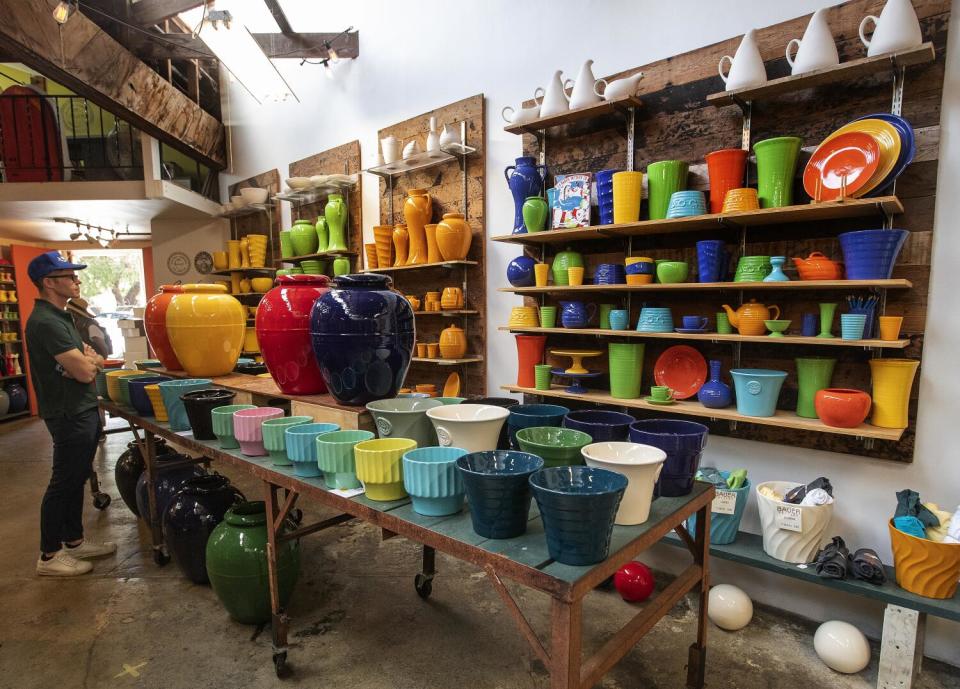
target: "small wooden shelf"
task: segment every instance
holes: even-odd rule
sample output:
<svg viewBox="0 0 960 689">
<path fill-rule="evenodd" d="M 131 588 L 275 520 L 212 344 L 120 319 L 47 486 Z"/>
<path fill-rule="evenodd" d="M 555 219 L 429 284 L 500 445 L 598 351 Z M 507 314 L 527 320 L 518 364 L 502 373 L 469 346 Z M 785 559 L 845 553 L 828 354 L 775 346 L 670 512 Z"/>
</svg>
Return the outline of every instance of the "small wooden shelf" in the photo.
<svg viewBox="0 0 960 689">
<path fill-rule="evenodd" d="M 239 272 L 240 273 L 275 273 L 277 269 L 270 267 L 249 267 L 245 268 L 229 269 L 214 271 L 209 274 L 213 275 L 230 277 L 231 273 Z"/>
<path fill-rule="evenodd" d="M 9 413 L 0 417 L 0 422 L 11 420 L 13 419 L 25 417 L 30 415 L 29 409 L 27 409 L 22 411 L 14 413 Z"/>
<path fill-rule="evenodd" d="M 591 226 L 582 228 L 550 230 L 534 233 L 501 235 L 492 237 L 492 241 L 529 245 L 549 244 L 620 238 L 624 237 L 702 231 L 714 232 L 725 229 L 739 229 L 750 227 L 862 217 L 893 215 L 903 213 L 903 205 L 895 195 L 862 199 L 848 199 L 844 201 L 802 204 L 784 207 L 727 213 L 709 214 L 680 218 L 657 220 L 646 220 L 630 223 Z"/>
<path fill-rule="evenodd" d="M 415 316 L 430 316 L 451 317 L 455 317 L 463 315 L 474 315 L 478 314 L 478 310 L 457 309 L 459 310 L 424 311 L 415 311 L 413 312 Z"/>
<path fill-rule="evenodd" d="M 422 170 L 438 166 L 456 160 L 458 156 L 466 156 L 476 152 L 476 147 L 470 146 L 458 142 L 453 144 L 446 144 L 442 146 L 440 151 L 424 151 L 393 162 L 369 168 L 363 171 L 384 178 L 390 178 L 418 170 Z"/>
<path fill-rule="evenodd" d="M 640 107 L 643 103 L 637 96 L 625 96 L 585 107 L 568 110 L 558 114 L 515 125 L 511 124 L 503 128 L 506 132 L 517 134 L 529 133 L 582 120 L 589 119 L 614 112 L 622 111 L 632 108 Z"/>
<path fill-rule="evenodd" d="M 313 260 L 344 256 L 348 256 L 353 257 L 357 256 L 357 252 L 349 250 L 333 250 L 304 255 L 282 258 L 277 259 L 281 263 L 298 263 L 305 260 Z"/>
<path fill-rule="evenodd" d="M 821 280 L 778 282 L 728 282 L 706 283 L 689 282 L 664 284 L 658 283 L 639 285 L 614 284 L 610 285 L 589 285 L 573 286 L 549 285 L 545 287 L 500 287 L 497 291 L 528 295 L 552 293 L 567 293 L 644 292 L 648 291 L 685 292 L 732 290 L 755 291 L 796 291 L 884 289 L 908 289 L 912 287 L 911 280 L 894 278 L 883 280 Z"/>
<path fill-rule="evenodd" d="M 412 357 L 411 361 L 417 363 L 430 363 L 440 365 L 457 365 L 479 363 L 483 361 L 483 357 L 469 357 L 457 359 L 433 358 Z"/>
<path fill-rule="evenodd" d="M 573 394 L 565 391 L 565 386 L 552 386 L 549 391 L 510 385 L 505 385 L 500 388 L 510 392 L 573 400 L 598 404 L 648 410 L 672 414 L 763 425 L 769 425 L 806 431 L 894 441 L 898 441 L 904 433 L 904 429 L 881 428 L 863 424 L 855 428 L 838 428 L 828 426 L 818 419 L 808 419 L 787 411 L 779 410 L 771 417 L 756 417 L 739 414 L 734 406 L 724 409 L 708 409 L 695 400 L 683 400 L 671 405 L 653 405 L 641 398 L 635 399 L 620 399 L 610 396 L 607 392 L 589 391 L 584 394 Z"/>
<path fill-rule="evenodd" d="M 379 273 L 389 273 L 397 271 L 408 270 L 436 268 L 453 268 L 459 266 L 474 266 L 479 264 L 475 261 L 463 260 L 458 260 L 454 261 L 448 261 L 433 263 L 428 263 L 380 268 L 367 269 L 365 272 Z"/>
<path fill-rule="evenodd" d="M 857 78 L 884 71 L 897 70 L 902 67 L 932 62 L 935 58 L 935 51 L 932 43 L 927 42 L 917 47 L 876 56 L 847 61 L 836 66 L 812 71 L 798 75 L 775 79 L 758 86 L 712 94 L 707 97 L 707 103 L 718 107 L 759 100 L 818 86 Z"/>
</svg>

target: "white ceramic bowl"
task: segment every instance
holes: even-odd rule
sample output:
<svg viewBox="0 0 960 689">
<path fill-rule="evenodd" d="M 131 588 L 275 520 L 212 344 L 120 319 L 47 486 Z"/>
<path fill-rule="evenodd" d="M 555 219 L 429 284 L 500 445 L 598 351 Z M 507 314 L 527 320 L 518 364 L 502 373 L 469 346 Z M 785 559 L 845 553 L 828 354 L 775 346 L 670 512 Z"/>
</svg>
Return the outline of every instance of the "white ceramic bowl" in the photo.
<svg viewBox="0 0 960 689">
<path fill-rule="evenodd" d="M 236 209 L 240 209 L 246 206 L 247 202 L 242 195 L 232 195 L 231 198 L 231 202 L 235 210 Z"/>
<path fill-rule="evenodd" d="M 452 446 L 462 448 L 469 453 L 496 449 L 501 428 L 509 415 L 509 410 L 504 408 L 479 404 L 462 404 L 458 405 L 446 405 L 429 409 L 426 412 L 434 426 L 440 445 L 446 447 Z"/>
<path fill-rule="evenodd" d="M 644 523 L 649 517 L 654 487 L 667 456 L 663 450 L 649 445 L 626 442 L 602 442 L 590 444 L 581 449 L 581 453 L 588 466 L 606 469 L 622 474 L 628 478 L 628 484 L 615 520 L 617 525 L 634 525 Z"/>
<path fill-rule="evenodd" d="M 247 204 L 262 204 L 267 200 L 268 192 L 266 189 L 250 187 L 240 189 L 240 194 L 241 196 Z"/>
</svg>

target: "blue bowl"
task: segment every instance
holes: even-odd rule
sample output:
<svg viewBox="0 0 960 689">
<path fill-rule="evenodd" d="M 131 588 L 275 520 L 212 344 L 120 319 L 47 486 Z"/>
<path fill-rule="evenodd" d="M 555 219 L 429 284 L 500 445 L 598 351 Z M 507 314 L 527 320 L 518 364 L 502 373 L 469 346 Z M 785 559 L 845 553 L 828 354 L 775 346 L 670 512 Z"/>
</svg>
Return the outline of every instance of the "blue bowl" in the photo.
<svg viewBox="0 0 960 689">
<path fill-rule="evenodd" d="M 594 284 L 625 284 L 625 267 L 621 264 L 608 263 L 598 264 L 595 270 L 593 278 Z"/>
<path fill-rule="evenodd" d="M 645 419 L 631 423 L 629 438 L 630 442 L 654 446 L 664 451 L 667 457 L 654 489 L 654 496 L 676 497 L 689 494 L 692 490 L 694 481 L 707 440 L 709 430 L 705 425 L 689 421 L 668 419 Z"/>
<path fill-rule="evenodd" d="M 482 537 L 500 539 L 517 537 L 526 532 L 532 494 L 528 477 L 543 468 L 544 462 L 542 458 L 525 452 L 496 450 L 467 454 L 456 460 L 464 485 L 470 508 L 471 518 L 475 532 Z"/>
<path fill-rule="evenodd" d="M 609 553 L 610 539 L 616 515 L 628 482 L 626 476 L 606 469 L 584 466 L 564 466 L 544 469 L 533 474 L 529 481 L 542 518 L 550 557 L 560 563 L 575 566 L 591 565 L 605 560 Z"/>
<path fill-rule="evenodd" d="M 324 474 L 320 469 L 318 463 L 316 438 L 321 435 L 340 430 L 340 425 L 332 423 L 308 423 L 287 428 L 284 433 L 287 458 L 292 462 L 294 475 L 301 477 L 320 477 Z"/>
<path fill-rule="evenodd" d="M 506 424 L 508 429 L 510 446 L 515 449 L 519 448 L 516 439 L 516 432 L 524 428 L 531 427 L 547 426 L 560 427 L 566 414 L 571 410 L 560 405 L 544 404 L 518 404 L 510 407 L 510 414 Z"/>
<path fill-rule="evenodd" d="M 515 287 L 527 287 L 535 285 L 535 276 L 534 265 L 537 263 L 530 257 L 522 255 L 515 258 L 508 264 L 507 271 L 507 278 L 511 285 Z"/>
<path fill-rule="evenodd" d="M 617 441 L 627 441 L 630 425 L 637 420 L 633 417 L 627 414 L 611 410 L 598 409 L 592 410 L 571 411 L 564 417 L 563 427 L 588 433 L 594 442 Z"/>
<path fill-rule="evenodd" d="M 156 376 L 148 378 L 139 378 L 129 382 L 129 394 L 131 403 L 134 408 L 141 416 L 150 417 L 155 416 L 152 404 L 147 395 L 145 389 L 145 385 L 171 380 L 167 377 L 163 376 Z"/>
<path fill-rule="evenodd" d="M 443 516 L 457 514 L 462 510 L 465 496 L 465 489 L 461 473 L 457 467 L 457 460 L 468 453 L 464 449 L 453 447 L 425 447 L 406 452 L 402 459 L 404 487 L 411 498 L 414 511 L 425 516 Z"/>
<path fill-rule="evenodd" d="M 870 229 L 843 233 L 838 236 L 843 252 L 846 276 L 849 280 L 864 280 L 887 279 L 891 277 L 896 259 L 908 235 L 908 231 L 900 229 Z"/>
<path fill-rule="evenodd" d="M 212 379 L 184 379 L 168 380 L 157 383 L 167 412 L 169 426 L 171 430 L 176 432 L 189 430 L 191 428 L 181 396 L 189 392 L 206 389 L 212 385 Z"/>
</svg>

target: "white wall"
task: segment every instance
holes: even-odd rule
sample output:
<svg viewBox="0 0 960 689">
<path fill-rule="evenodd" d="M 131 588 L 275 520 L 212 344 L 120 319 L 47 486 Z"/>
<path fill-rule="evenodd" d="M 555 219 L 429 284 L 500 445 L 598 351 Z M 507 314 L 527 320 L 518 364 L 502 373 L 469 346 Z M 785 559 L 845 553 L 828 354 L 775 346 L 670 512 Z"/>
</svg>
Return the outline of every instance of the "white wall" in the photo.
<svg viewBox="0 0 960 689">
<path fill-rule="evenodd" d="M 200 274 L 196 269 L 194 263 L 195 256 L 202 251 L 211 252 L 223 250 L 230 235 L 228 222 L 222 219 L 204 220 L 152 220 L 151 225 L 154 272 L 154 280 L 157 287 L 166 284 L 201 282 L 210 282 L 214 276 Z M 186 255 L 190 262 L 189 271 L 184 274 L 174 274 L 168 266 L 169 258 L 176 252 L 181 252 Z"/>
<path fill-rule="evenodd" d="M 332 31 L 352 25 L 361 30 L 361 58 L 337 65 L 335 80 L 325 80 L 320 67 L 287 60 L 277 64 L 302 102 L 258 106 L 235 85 L 229 105 L 237 179 L 276 167 L 285 175 L 289 161 L 359 138 L 366 166 L 376 151 L 376 129 L 481 91 L 487 97 L 487 235 L 509 232 L 513 205 L 500 171 L 520 153 L 520 138 L 503 132 L 499 111 L 528 97 L 558 67 L 572 78 L 583 59 L 593 58 L 599 76 L 685 52 L 833 4 L 830 0 L 795 0 L 789 3 L 748 0 L 684 2 L 580 1 L 521 3 L 503 0 L 446 5 L 416 0 L 401 3 L 369 0 L 351 4 L 285 2 L 293 26 L 300 31 Z M 717 437 L 710 439 L 705 463 L 725 467 L 746 466 L 754 482 L 772 479 L 807 481 L 822 474 L 831 477 L 839 500 L 832 530 L 854 547 L 873 546 L 887 562 L 891 561 L 886 523 L 895 505 L 894 492 L 908 486 L 951 510 L 960 502 L 960 471 L 956 468 L 952 423 L 956 423 L 960 375 L 953 344 L 960 340 L 960 321 L 948 304 L 960 288 L 960 247 L 950 219 L 960 216 L 960 198 L 947 192 L 938 197 L 935 242 L 915 462 L 909 465 Z M 878 636 L 883 616 L 879 605 L 720 562 L 714 580 L 736 582 L 761 601 L 817 619 L 842 618 L 858 623 L 870 636 Z M 494 290 L 506 284 L 503 268 L 517 249 L 488 242 L 489 392 L 493 394 L 514 375 L 516 354 L 513 337 L 495 330 L 516 300 Z M 960 0 L 954 0 L 943 110 L 939 189 L 960 189 L 960 163 L 946 154 L 960 137 Z M 932 655 L 960 665 L 960 646 L 955 643 L 957 627 L 930 622 L 927 650 Z M 364 186 L 364 215 L 368 232 L 377 217 L 377 184 Z M 752 503 L 742 525 L 758 532 L 756 508 Z M 574 20 L 575 26 L 561 31 L 550 16 Z M 677 555 L 661 548 L 658 560 Z"/>
</svg>

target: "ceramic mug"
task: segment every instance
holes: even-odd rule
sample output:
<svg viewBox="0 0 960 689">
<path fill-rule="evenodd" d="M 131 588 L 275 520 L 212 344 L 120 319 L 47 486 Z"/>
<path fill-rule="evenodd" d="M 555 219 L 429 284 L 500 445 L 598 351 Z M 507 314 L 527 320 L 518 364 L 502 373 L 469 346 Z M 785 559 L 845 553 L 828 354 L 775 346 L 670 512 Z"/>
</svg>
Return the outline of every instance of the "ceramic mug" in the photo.
<svg viewBox="0 0 960 689">
<path fill-rule="evenodd" d="M 716 312 L 717 334 L 732 334 L 732 327 L 729 321 L 728 315 L 724 312 Z"/>
<path fill-rule="evenodd" d="M 709 321 L 707 317 L 702 317 L 694 315 L 682 316 L 683 329 L 700 330 L 706 329 Z"/>
<path fill-rule="evenodd" d="M 673 400 L 673 391 L 667 386 L 651 386 L 651 400 L 658 402 L 665 402 Z"/>
<path fill-rule="evenodd" d="M 611 330 L 624 330 L 628 329 L 629 319 L 628 311 L 624 309 L 615 309 L 610 311 L 609 318 L 609 322 Z"/>
</svg>

